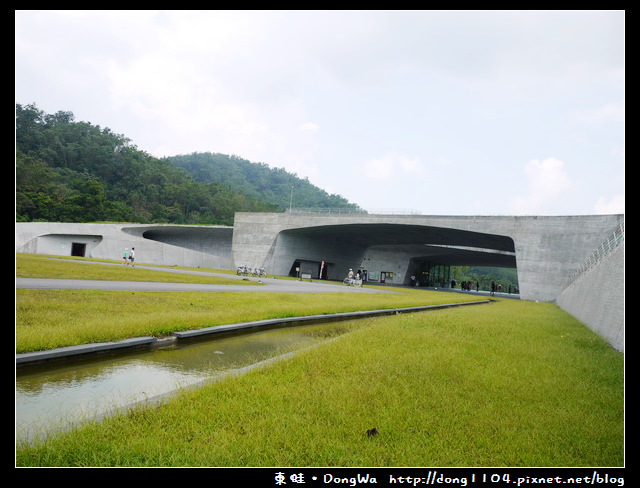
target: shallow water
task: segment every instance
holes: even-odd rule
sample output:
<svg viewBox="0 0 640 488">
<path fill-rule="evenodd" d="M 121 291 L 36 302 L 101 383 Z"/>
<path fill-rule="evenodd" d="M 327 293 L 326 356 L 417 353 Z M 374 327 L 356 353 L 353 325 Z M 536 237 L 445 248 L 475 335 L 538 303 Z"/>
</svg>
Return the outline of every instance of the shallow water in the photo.
<svg viewBox="0 0 640 488">
<path fill-rule="evenodd" d="M 234 335 L 123 356 L 105 358 L 46 368 L 30 368 L 26 371 L 16 373 L 16 437 L 17 441 L 28 440 L 65 428 L 80 421 L 107 415 L 117 409 L 172 393 L 178 389 L 199 384 L 222 374 L 244 368 L 275 357 L 317 344 L 352 330 L 355 322 L 354 321 L 279 329 Z"/>
</svg>

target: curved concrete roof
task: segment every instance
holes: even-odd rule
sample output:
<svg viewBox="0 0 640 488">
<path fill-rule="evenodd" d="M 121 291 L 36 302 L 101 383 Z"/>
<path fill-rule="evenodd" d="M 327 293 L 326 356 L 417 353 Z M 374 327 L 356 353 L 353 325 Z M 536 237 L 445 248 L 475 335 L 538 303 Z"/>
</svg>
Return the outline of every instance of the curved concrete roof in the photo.
<svg viewBox="0 0 640 488">
<path fill-rule="evenodd" d="M 325 225 L 314 227 L 304 227 L 282 231 L 282 234 L 314 240 L 319 244 L 337 242 L 347 245 L 360 245 L 368 248 L 375 247 L 379 250 L 399 252 L 410 255 L 415 259 L 421 259 L 441 264 L 487 266 L 516 268 L 514 241 L 510 237 L 449 228 L 408 224 L 381 223 L 360 224 L 354 223 L 338 225 Z"/>
</svg>

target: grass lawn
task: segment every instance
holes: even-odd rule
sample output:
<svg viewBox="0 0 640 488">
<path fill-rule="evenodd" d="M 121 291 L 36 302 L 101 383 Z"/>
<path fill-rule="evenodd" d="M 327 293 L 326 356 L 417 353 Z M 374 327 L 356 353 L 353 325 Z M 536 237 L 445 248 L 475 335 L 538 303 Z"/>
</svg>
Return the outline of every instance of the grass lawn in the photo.
<svg viewBox="0 0 640 488">
<path fill-rule="evenodd" d="M 197 389 L 181 391 L 160 406 L 140 407 L 35 444 L 16 446 L 16 466 L 488 466 L 624 466 L 624 357 L 589 329 L 553 304 L 498 299 L 492 304 L 369 319 L 351 333 L 278 362 Z M 290 297 L 275 297 L 273 309 L 264 304 L 271 314 L 279 307 L 292 314 L 304 307 Z M 404 303 L 415 299 L 414 293 L 389 295 Z M 335 296 L 324 306 L 349 307 Z M 420 291 L 422 297 L 450 295 Z M 375 428 L 379 434 L 369 437 L 366 431 Z M 459 301 L 460 295 L 451 295 L 451 301 Z M 271 294 L 259 300 L 271 302 Z M 64 296 L 55 297 L 63 305 Z M 167 300 L 157 307 L 167 308 Z M 247 300 L 254 294 L 241 294 Z M 25 299 L 18 294 L 18 305 Z"/>
</svg>

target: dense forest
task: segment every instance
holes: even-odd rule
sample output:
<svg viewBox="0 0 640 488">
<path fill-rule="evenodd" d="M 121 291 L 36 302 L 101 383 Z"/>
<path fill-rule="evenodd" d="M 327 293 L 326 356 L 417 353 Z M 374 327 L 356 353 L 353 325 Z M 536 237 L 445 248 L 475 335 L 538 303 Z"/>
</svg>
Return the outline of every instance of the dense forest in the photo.
<svg viewBox="0 0 640 488">
<path fill-rule="evenodd" d="M 16 221 L 173 223 L 186 224 L 232 225 L 235 212 L 282 212 L 290 206 L 291 189 L 295 187 L 296 207 L 360 209 L 339 195 L 332 195 L 283 169 L 273 169 L 262 163 L 253 163 L 234 156 L 206 153 L 156 158 L 140 150 L 126 137 L 87 122 L 76 122 L 71 112 L 60 111 L 52 115 L 44 113 L 33 104 L 24 106 L 16 103 Z"/>
</svg>

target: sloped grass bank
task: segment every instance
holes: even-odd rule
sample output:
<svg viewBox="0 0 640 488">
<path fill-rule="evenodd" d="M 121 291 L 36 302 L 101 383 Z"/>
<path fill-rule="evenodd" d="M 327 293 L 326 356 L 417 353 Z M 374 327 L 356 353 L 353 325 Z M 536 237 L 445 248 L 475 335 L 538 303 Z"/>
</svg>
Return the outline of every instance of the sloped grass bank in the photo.
<svg viewBox="0 0 640 488">
<path fill-rule="evenodd" d="M 367 325 L 335 340 L 270 365 L 193 390 L 184 391 L 157 407 L 137 407 L 129 412 L 29 446 L 17 446 L 15 463 L 19 466 L 622 466 L 624 462 L 624 356 L 555 305 L 500 299 L 493 304 L 363 320 Z M 369 437 L 366 431 L 375 428 L 379 434 Z"/>
<path fill-rule="evenodd" d="M 138 266 L 127 266 L 116 261 L 100 260 L 87 258 L 38 255 L 16 253 L 16 277 L 31 278 L 102 280 L 149 282 L 194 283 L 203 284 L 225 284 L 259 286 L 256 282 L 239 280 L 229 277 L 211 276 L 196 274 L 183 274 L 171 272 L 177 270 L 212 271 L 219 273 L 225 273 L 225 271 L 151 265 L 142 264 L 147 268 L 152 267 L 157 269 L 144 269 Z"/>
<path fill-rule="evenodd" d="M 16 290 L 16 353 L 22 353 L 97 342 L 114 341 L 143 336 L 161 337 L 176 332 L 213 326 L 268 319 L 327 314 L 355 311 L 386 309 L 480 300 L 476 297 L 434 292 L 407 290 L 395 294 L 375 294 L 322 293 L 318 294 L 274 293 L 267 295 L 242 292 L 148 292 L 69 290 Z"/>
</svg>

